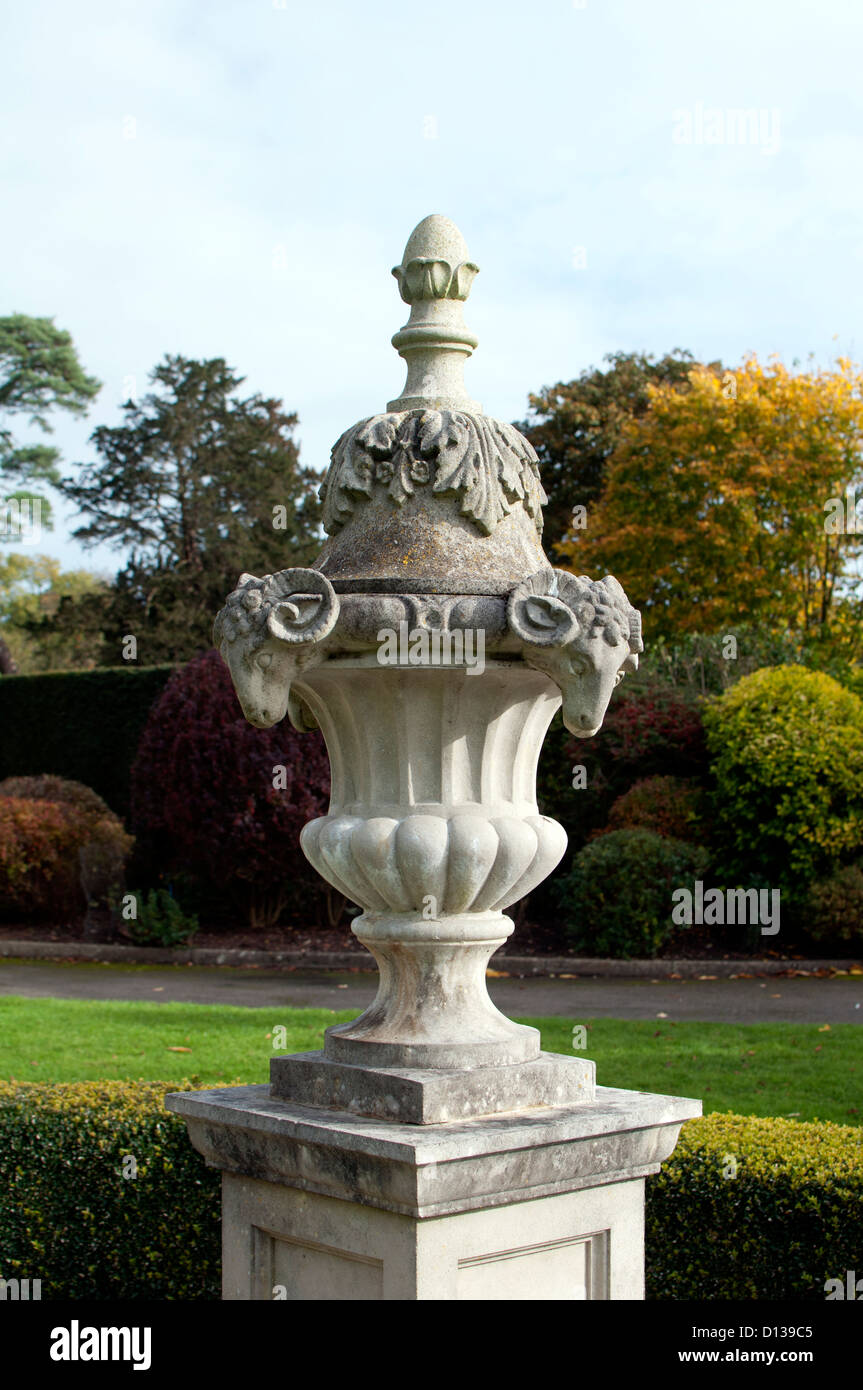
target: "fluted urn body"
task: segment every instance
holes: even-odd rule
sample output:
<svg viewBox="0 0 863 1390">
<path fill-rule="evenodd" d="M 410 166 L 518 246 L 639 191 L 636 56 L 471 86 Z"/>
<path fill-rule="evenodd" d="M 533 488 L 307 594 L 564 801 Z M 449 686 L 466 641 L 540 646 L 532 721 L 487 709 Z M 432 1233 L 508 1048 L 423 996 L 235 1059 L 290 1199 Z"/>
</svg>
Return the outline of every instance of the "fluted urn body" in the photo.
<svg viewBox="0 0 863 1390">
<path fill-rule="evenodd" d="M 382 975 L 379 999 L 360 1019 L 329 1032 L 325 1051 L 333 1057 L 361 1056 L 385 1064 L 460 1065 L 467 1045 L 473 1057 L 522 1062 L 539 1054 L 536 1031 L 514 1026 L 490 1004 L 483 979 L 488 958 L 513 930 L 503 911 L 546 877 L 564 852 L 566 837 L 555 821 L 539 815 L 535 798 L 536 764 L 545 731 L 561 699 L 549 678 L 517 662 L 491 663 L 479 677 L 463 667 L 392 668 L 349 663 L 319 667 L 303 684 L 302 693 L 324 733 L 334 774 L 330 813 L 306 826 L 300 838 L 304 852 L 323 877 L 364 909 L 352 930 L 377 958 Z"/>
<path fill-rule="evenodd" d="M 559 862 L 567 842 L 562 828 L 536 808 L 536 768 L 546 729 L 562 702 L 566 726 L 579 737 L 597 732 L 615 684 L 638 663 L 640 619 L 613 577 L 596 582 L 551 568 L 540 547 L 543 492 L 534 450 L 514 428 L 486 417 L 464 391 L 460 371 L 476 343 L 463 323 L 462 306 L 477 271 L 455 226 L 434 216 L 417 227 L 394 274 L 412 313 L 393 341 L 409 368 L 405 392 L 382 413 L 359 423 L 339 437 L 322 491 L 328 539 L 314 567 L 260 578 L 245 574 L 217 620 L 216 635 L 248 719 L 265 727 L 289 714 L 298 729 L 321 728 L 333 767 L 330 811 L 304 828 L 301 847 L 321 876 L 361 908 L 352 930 L 377 959 L 381 978 L 376 1002 L 357 1019 L 328 1030 L 324 1052 L 274 1064 L 273 1093 L 313 1104 L 423 1121 L 589 1097 L 593 1093 L 591 1063 L 542 1057 L 537 1031 L 508 1021 L 489 1000 L 484 977 L 490 955 L 514 930 L 505 910 L 543 880 Z M 416 1110 L 416 1091 L 437 1097 Z M 447 1075 L 446 1100 L 434 1078 Z"/>
</svg>

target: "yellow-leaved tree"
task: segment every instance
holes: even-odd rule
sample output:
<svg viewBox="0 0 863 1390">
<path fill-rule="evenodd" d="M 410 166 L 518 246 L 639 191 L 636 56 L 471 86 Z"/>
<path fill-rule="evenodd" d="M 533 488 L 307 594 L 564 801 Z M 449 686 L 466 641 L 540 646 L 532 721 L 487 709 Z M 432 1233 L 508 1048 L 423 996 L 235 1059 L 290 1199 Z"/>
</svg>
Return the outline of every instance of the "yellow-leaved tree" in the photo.
<svg viewBox="0 0 863 1390">
<path fill-rule="evenodd" d="M 644 615 L 648 636 L 722 632 L 723 628 L 753 624 L 798 631 L 815 638 L 834 631 L 847 654 L 862 649 L 860 560 L 863 553 L 863 375 L 858 365 L 842 357 L 828 369 L 789 370 L 775 357 L 766 366 L 750 355 L 735 372 L 694 367 L 685 390 L 670 384 L 649 387 L 648 411 L 630 423 L 609 462 L 602 494 L 588 512 L 587 525 L 559 546 L 569 567 L 579 573 L 615 573 Z"/>
</svg>

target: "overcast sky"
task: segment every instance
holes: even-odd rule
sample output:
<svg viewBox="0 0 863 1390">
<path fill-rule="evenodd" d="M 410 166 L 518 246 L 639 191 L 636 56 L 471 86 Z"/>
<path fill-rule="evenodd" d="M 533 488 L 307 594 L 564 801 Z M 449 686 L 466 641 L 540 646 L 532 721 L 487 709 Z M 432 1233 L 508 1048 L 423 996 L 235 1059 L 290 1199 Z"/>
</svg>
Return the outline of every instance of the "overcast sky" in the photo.
<svg viewBox="0 0 863 1390">
<path fill-rule="evenodd" d="M 676 346 L 735 365 L 747 351 L 827 362 L 840 351 L 858 357 L 863 290 L 863 9 L 858 0 L 586 0 L 574 0 L 321 3 L 292 0 L 31 0 L 16 6 L 7 0 L 2 14 L 2 217 L 0 221 L 0 312 L 51 316 L 71 332 L 85 368 L 105 382 L 86 422 L 56 422 L 67 465 L 91 457 L 86 437 L 97 423 L 118 423 L 120 403 L 166 352 L 224 358 L 246 378 L 245 391 L 276 395 L 299 414 L 302 458 L 322 468 L 338 434 L 400 393 L 405 370 L 388 341 L 408 316 L 390 273 L 414 224 L 433 211 L 456 220 L 480 269 L 465 315 L 481 342 L 466 371 L 470 391 L 488 413 L 508 421 L 525 417 L 528 392 L 573 377 L 614 349 L 664 352 Z M 63 524 L 38 547 L 72 565 L 115 571 L 124 557 L 106 549 L 83 551 Z"/>
</svg>

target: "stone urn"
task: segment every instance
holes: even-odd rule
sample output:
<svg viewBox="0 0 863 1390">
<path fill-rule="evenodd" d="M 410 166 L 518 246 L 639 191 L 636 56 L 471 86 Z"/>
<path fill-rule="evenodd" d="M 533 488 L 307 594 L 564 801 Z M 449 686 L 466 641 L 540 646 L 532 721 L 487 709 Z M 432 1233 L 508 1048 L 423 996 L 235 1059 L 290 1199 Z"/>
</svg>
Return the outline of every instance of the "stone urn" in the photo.
<svg viewBox="0 0 863 1390">
<path fill-rule="evenodd" d="M 636 666 L 642 646 L 639 616 L 614 578 L 593 580 L 552 568 L 540 547 L 543 495 L 534 449 L 513 427 L 485 416 L 463 387 L 463 367 L 477 343 L 464 324 L 463 305 L 478 271 L 453 223 L 434 215 L 418 225 L 394 274 L 411 314 L 392 341 L 408 366 L 403 394 L 338 438 L 322 491 L 327 540 L 314 566 L 261 577 L 243 574 L 216 622 L 216 637 L 248 720 L 265 728 L 289 715 L 298 730 L 321 728 L 332 764 L 331 807 L 302 830 L 302 849 L 321 876 L 361 908 L 352 929 L 380 967 L 377 998 L 359 1018 L 327 1029 L 323 1051 L 272 1058 L 270 1084 L 169 1094 L 165 1105 L 185 1118 L 193 1144 L 222 1174 L 223 1296 L 226 1300 L 635 1299 L 644 1297 L 644 1181 L 673 1150 L 682 1121 L 701 1113 L 699 1101 L 597 1086 L 592 1060 L 541 1052 L 538 1031 L 508 1020 L 487 997 L 487 961 L 514 930 L 505 910 L 551 873 L 566 848 L 562 828 L 538 811 L 534 780 L 543 737 L 557 709 L 575 737 L 597 732 L 616 684 Z"/>
<path fill-rule="evenodd" d="M 272 1094 L 314 1105 L 424 1123 L 593 1097 L 593 1065 L 583 1059 L 542 1056 L 538 1030 L 513 1024 L 489 1000 L 485 974 L 490 956 L 514 931 L 505 910 L 544 880 L 565 853 L 566 833 L 537 809 L 536 770 L 543 737 L 561 703 L 566 727 L 579 738 L 597 733 L 615 685 L 636 666 L 642 646 L 640 620 L 615 578 L 594 581 L 552 568 L 541 549 L 543 493 L 535 450 L 513 426 L 485 416 L 463 387 L 463 367 L 477 343 L 464 324 L 463 306 L 478 271 L 456 226 L 434 215 L 417 226 L 394 273 L 411 316 L 392 341 L 408 366 L 403 395 L 345 432 L 335 445 L 321 493 L 327 540 L 313 568 L 242 578 L 216 622 L 216 637 L 248 720 L 264 728 L 289 715 L 297 728 L 322 730 L 332 766 L 331 808 L 302 830 L 302 850 L 324 879 L 362 909 L 351 929 L 379 964 L 378 998 L 359 1018 L 328 1030 L 323 1052 L 273 1061 Z"/>
</svg>

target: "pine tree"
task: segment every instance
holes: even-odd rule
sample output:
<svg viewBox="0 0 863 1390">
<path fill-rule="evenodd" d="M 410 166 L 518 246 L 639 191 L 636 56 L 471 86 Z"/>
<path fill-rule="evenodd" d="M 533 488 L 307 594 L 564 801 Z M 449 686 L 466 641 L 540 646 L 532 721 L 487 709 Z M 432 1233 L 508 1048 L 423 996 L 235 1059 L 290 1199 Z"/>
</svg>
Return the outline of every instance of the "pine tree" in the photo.
<svg viewBox="0 0 863 1390">
<path fill-rule="evenodd" d="M 52 319 L 15 315 L 0 318 L 0 502 L 37 500 L 41 507 L 41 525 L 51 527 L 51 506 L 41 487 L 45 483 L 56 485 L 59 480 L 59 449 L 46 444 L 19 444 L 4 422 L 4 416 L 27 415 L 29 424 L 38 426 L 44 433 L 52 433 L 48 419 L 49 411 L 60 409 L 78 415 L 85 414 L 91 401 L 101 389 L 101 383 L 84 372 L 69 333 L 55 327 Z M 14 524 L 0 528 L 0 539 L 19 539 L 19 529 Z"/>
<path fill-rule="evenodd" d="M 77 479 L 65 478 L 61 490 L 90 519 L 73 533 L 84 544 L 106 543 L 129 550 L 128 564 L 118 576 L 103 615 L 106 665 L 120 663 L 122 638 L 133 634 L 138 640 L 138 660 L 144 663 L 185 659 L 210 647 L 213 618 L 243 570 L 261 574 L 311 562 L 320 547 L 318 474 L 300 465 L 298 448 L 293 438 L 298 416 L 286 413 L 280 401 L 256 395 L 237 398 L 243 380 L 221 358 L 199 361 L 168 355 L 151 373 L 152 392 L 123 406 L 124 422 L 117 427 L 99 426 L 90 438 L 100 459 L 83 467 Z"/>
</svg>

